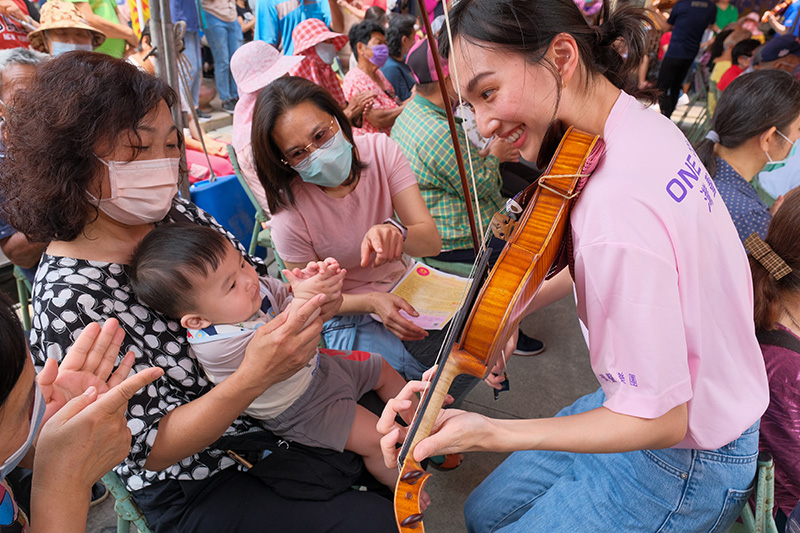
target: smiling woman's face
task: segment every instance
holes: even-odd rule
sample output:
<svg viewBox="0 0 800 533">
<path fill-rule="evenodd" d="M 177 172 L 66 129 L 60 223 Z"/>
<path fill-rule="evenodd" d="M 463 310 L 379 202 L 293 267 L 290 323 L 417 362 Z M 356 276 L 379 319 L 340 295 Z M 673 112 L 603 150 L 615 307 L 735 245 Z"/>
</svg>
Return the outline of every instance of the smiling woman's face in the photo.
<svg viewBox="0 0 800 533">
<path fill-rule="evenodd" d="M 556 79 L 552 72 L 542 65 L 530 65 L 522 55 L 493 48 L 487 43 L 474 44 L 460 37 L 455 42 L 450 58 L 450 72 L 455 82 L 454 71 L 459 72 L 458 81 L 461 87 L 462 97 L 472 106 L 480 133 L 487 138 L 498 136 L 513 144 L 525 159 L 535 161 L 544 137 L 555 116 L 558 94 L 558 87 Z"/>
</svg>

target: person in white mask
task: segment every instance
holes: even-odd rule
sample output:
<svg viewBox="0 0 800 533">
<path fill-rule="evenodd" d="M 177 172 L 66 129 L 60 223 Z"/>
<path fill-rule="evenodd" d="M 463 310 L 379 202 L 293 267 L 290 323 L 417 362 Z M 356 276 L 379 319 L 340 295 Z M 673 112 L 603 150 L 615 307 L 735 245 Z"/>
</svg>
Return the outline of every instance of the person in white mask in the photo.
<svg viewBox="0 0 800 533">
<path fill-rule="evenodd" d="M 5 127 L 7 159 L 0 167 L 0 186 L 10 198 L 31 198 L 25 205 L 8 202 L 8 221 L 31 238 L 50 242 L 40 264 L 34 285 L 31 351 L 35 364 L 42 367 L 48 357 L 63 361 L 63 346 L 92 322 L 117 318 L 126 334 L 124 349 L 135 353 L 134 369 L 159 365 L 166 376 L 132 396 L 127 412 L 131 451 L 115 469 L 143 511 L 152 530 L 206 532 L 259 530 L 268 521 L 276 531 L 323 531 L 336 527 L 359 532 L 386 531 L 394 525 L 390 502 L 373 493 L 352 490 L 349 476 L 342 492 L 321 501 L 289 499 L 238 467 L 225 450 L 245 450 L 216 442 L 224 435 L 270 438 L 243 410 L 262 392 L 308 365 L 321 333 L 322 321 L 337 312 L 342 298 L 314 298 L 291 314 L 281 313 L 255 333 L 239 369 L 213 388 L 196 360 L 190 356 L 186 329 L 141 302 L 131 287 L 128 266 L 134 249 L 155 226 L 170 223 L 192 223 L 210 227 L 224 235 L 262 276 L 268 273 L 260 259 L 251 258 L 233 236 L 187 199 L 177 198 L 179 160 L 183 142 L 169 111 L 178 98 L 165 82 L 145 73 L 130 63 L 93 52 L 70 52 L 43 64 L 32 81 L 31 90 L 19 93 Z M 271 459 L 271 463 L 296 472 L 297 465 Z M 246 460 L 257 463 L 261 454 Z M 309 320 L 316 312 L 322 317 Z"/>
<path fill-rule="evenodd" d="M 130 397 L 138 390 L 163 374 L 160 368 L 148 368 L 128 377 L 134 358 L 129 351 L 115 372 L 111 372 L 117 359 L 123 335 L 116 320 L 108 320 L 103 327 L 93 323 L 87 326 L 79 336 L 60 367 L 51 359 L 37 377 L 24 335 L 10 301 L 0 295 L 0 340 L 4 348 L 0 354 L 0 491 L 0 528 L 11 531 L 82 531 L 85 527 L 92 485 L 126 455 L 130 447 L 130 434 L 124 414 Z M 33 468 L 31 502 L 15 500 L 12 471 L 19 465 Z"/>
<path fill-rule="evenodd" d="M 106 35 L 101 31 L 91 26 L 82 16 L 73 3 L 61 0 L 50 0 L 42 6 L 39 29 L 28 34 L 32 48 L 38 51 L 51 54 L 57 56 L 65 52 L 76 50 L 92 51 L 103 43 L 106 39 Z"/>
</svg>

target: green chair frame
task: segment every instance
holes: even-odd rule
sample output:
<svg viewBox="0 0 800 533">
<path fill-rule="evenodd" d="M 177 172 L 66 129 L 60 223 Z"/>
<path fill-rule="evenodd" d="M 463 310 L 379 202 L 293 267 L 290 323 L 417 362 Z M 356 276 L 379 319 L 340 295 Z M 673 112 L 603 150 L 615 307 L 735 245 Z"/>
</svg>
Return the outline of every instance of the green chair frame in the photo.
<svg viewBox="0 0 800 533">
<path fill-rule="evenodd" d="M 706 66 L 698 65 L 693 82 L 695 92 L 690 98 L 689 104 L 681 117 L 676 123 L 680 129 L 684 131 L 686 136 L 690 143 L 694 144 L 699 141 L 707 134 L 710 129 L 710 122 L 711 114 L 709 111 L 709 91 L 716 88 L 710 86 L 710 75 Z M 703 103 L 703 108 L 697 117 L 690 123 L 687 122 L 688 114 L 694 106 Z"/>
<path fill-rule="evenodd" d="M 134 524 L 139 533 L 152 533 L 141 510 L 133 499 L 130 493 L 122 481 L 114 471 L 111 471 L 103 476 L 101 480 L 106 487 L 115 499 L 114 508 L 117 515 L 117 533 L 130 533 L 130 524 Z"/>
<path fill-rule="evenodd" d="M 271 247 L 270 229 L 264 229 L 263 224 L 269 220 L 269 217 L 257 200 L 251 190 L 241 171 L 235 150 L 230 143 L 227 147 L 228 154 L 236 176 L 239 182 L 255 209 L 254 227 L 248 250 L 249 255 L 254 255 L 258 245 L 267 249 Z"/>
<path fill-rule="evenodd" d="M 20 267 L 15 265 L 13 269 L 13 274 L 15 278 L 16 282 L 18 298 L 23 329 L 27 332 L 31 330 L 31 317 L 29 307 L 32 290 L 32 287 L 30 282 Z"/>
<path fill-rule="evenodd" d="M 728 533 L 777 533 L 777 527 L 773 516 L 774 502 L 774 465 L 772 456 L 768 453 L 762 452 L 758 458 L 758 466 L 755 484 L 755 510 L 748 501 L 740 515 L 741 522 L 734 524 Z"/>
</svg>

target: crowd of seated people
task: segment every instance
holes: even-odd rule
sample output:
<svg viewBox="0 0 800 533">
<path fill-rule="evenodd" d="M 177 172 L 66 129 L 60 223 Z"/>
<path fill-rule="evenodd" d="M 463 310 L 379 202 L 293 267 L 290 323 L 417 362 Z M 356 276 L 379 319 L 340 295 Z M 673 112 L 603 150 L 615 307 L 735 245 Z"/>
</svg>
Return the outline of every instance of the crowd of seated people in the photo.
<svg viewBox="0 0 800 533">
<path fill-rule="evenodd" d="M 465 203 L 473 201 L 483 229 L 542 173 L 533 163 L 557 126 L 575 126 L 605 139 L 573 210 L 560 273 L 547 281 L 523 316 L 568 295 L 575 300 L 599 388 L 551 418 L 505 421 L 463 411 L 465 398 L 481 380 L 460 375 L 448 390 L 452 401 L 416 452 L 440 470 L 456 469 L 469 451 L 515 452 L 477 487 L 464 508 L 469 530 L 603 529 L 602 500 L 620 521 L 611 530 L 727 530 L 747 502 L 759 448 L 775 457 L 776 520 L 781 531 L 793 531 L 800 492 L 796 471 L 799 328 L 800 158 L 794 149 L 800 136 L 800 44 L 795 0 L 781 16 L 740 13 L 737 1 L 679 0 L 669 9 L 595 0 L 470 0 L 425 2 L 440 38 L 432 51 L 418 11 L 405 2 L 203 0 L 199 7 L 173 0 L 172 20 L 186 20 L 190 77 L 172 88 L 154 74 L 149 30 L 128 23 L 116 6 L 49 0 L 36 13 L 12 0 L 0 0 L 9 50 L 0 50 L 0 200 L 0 248 L 32 281 L 32 328 L 27 342 L 9 303 L 0 298 L 0 376 L 0 505 L 0 531 L 83 528 L 100 477 L 112 469 L 130 491 L 153 531 L 254 531 L 266 524 L 279 531 L 395 531 L 391 500 L 397 478 L 396 453 L 422 390 L 448 333 L 415 324 L 416 308 L 390 290 L 419 258 L 468 267 L 477 259 Z M 286 266 L 283 283 L 207 213 L 177 193 L 182 151 L 197 148 L 189 163 L 232 173 L 226 143 L 214 141 L 196 123 L 186 137 L 171 119 L 174 107 L 195 115 L 198 31 L 210 45 L 221 109 L 233 114 L 232 143 L 242 175 L 269 217 L 272 245 Z M 672 121 L 688 76 L 707 84 L 711 132 L 693 148 Z M 503 353 L 529 357 L 544 352 L 544 344 L 516 328 Z M 455 135 L 473 182 L 463 191 L 447 116 L 459 107 Z M 505 360 L 484 379 L 491 388 L 502 389 Z M 491 243 L 493 266 L 505 244 L 487 231 L 477 238 Z M 442 80 L 432 58 L 442 52 Z M 685 491 L 703 496 L 685 502 Z M 651 466 L 672 463 L 674 472 Z"/>
</svg>

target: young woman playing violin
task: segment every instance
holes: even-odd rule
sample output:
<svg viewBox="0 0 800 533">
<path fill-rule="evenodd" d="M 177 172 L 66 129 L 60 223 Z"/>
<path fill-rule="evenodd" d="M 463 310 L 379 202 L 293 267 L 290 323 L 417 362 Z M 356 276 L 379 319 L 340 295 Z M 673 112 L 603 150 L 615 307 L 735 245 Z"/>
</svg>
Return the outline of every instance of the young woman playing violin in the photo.
<svg viewBox="0 0 800 533">
<path fill-rule="evenodd" d="M 767 378 L 752 324 L 753 306 L 747 259 L 729 215 L 711 180 L 684 136 L 670 121 L 638 102 L 633 72 L 644 54 L 646 14 L 640 10 L 622 7 L 610 15 L 606 6 L 597 27 L 588 26 L 572 0 L 462 0 L 450 11 L 453 45 L 442 44 L 465 100 L 473 107 L 482 136 L 499 136 L 516 146 L 527 160 L 535 159 L 550 128 L 570 125 L 605 139 L 606 151 L 572 210 L 571 223 L 574 281 L 566 270 L 542 286 L 529 312 L 576 291 L 578 317 L 588 329 L 591 365 L 601 387 L 549 419 L 501 420 L 453 409 L 442 411 L 430 437 L 420 441 L 413 454 L 416 461 L 435 454 L 475 451 L 515 452 L 470 495 L 465 511 L 469 531 L 726 531 L 743 507 L 756 470 L 759 418 L 768 404 Z M 410 397 L 426 385 L 413 381 L 388 406 L 379 424 L 386 463 L 393 464 L 406 431 L 394 422 L 395 414 L 411 420 Z M 618 55 L 620 39 L 627 43 L 627 60 Z M 496 388 L 501 377 L 486 379 Z"/>
</svg>

